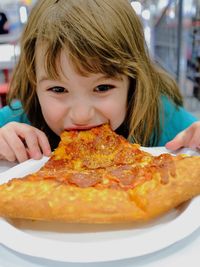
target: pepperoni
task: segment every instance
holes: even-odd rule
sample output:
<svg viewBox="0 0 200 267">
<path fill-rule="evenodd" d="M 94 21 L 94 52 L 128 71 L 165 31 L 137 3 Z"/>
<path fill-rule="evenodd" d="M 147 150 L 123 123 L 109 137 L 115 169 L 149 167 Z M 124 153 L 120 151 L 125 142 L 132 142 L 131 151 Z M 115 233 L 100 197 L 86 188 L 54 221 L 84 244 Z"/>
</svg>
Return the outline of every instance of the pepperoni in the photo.
<svg viewBox="0 0 200 267">
<path fill-rule="evenodd" d="M 144 168 L 138 168 L 131 165 L 123 165 L 110 169 L 112 170 L 109 170 L 110 177 L 108 178 L 112 181 L 109 183 L 109 187 L 114 188 L 121 188 L 126 189 L 133 188 L 137 185 L 143 182 L 152 178 L 152 175 Z"/>
<path fill-rule="evenodd" d="M 68 181 L 69 183 L 74 184 L 82 188 L 90 187 L 96 185 L 96 184 L 101 182 L 102 180 L 102 175 L 98 174 L 100 173 L 95 173 L 89 174 L 91 173 L 75 173 L 69 176 Z"/>
<path fill-rule="evenodd" d="M 163 184 L 167 184 L 169 181 L 169 175 L 175 177 L 176 173 L 175 165 L 174 163 L 173 156 L 169 154 L 162 154 L 159 156 L 154 158 L 154 162 L 157 167 L 159 172 L 160 172 L 161 176 L 161 183 Z"/>
</svg>

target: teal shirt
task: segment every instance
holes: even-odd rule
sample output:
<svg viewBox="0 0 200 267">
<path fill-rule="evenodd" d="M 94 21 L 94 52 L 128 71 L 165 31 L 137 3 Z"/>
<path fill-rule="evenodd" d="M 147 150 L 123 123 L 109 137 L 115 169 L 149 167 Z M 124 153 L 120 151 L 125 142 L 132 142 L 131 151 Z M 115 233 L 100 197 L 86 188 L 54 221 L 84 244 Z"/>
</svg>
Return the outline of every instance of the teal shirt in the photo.
<svg viewBox="0 0 200 267">
<path fill-rule="evenodd" d="M 171 140 L 180 132 L 190 126 L 193 122 L 197 121 L 197 118 L 196 118 L 182 107 L 176 107 L 173 102 L 168 99 L 168 98 L 163 96 L 162 98 L 161 96 L 162 110 L 160 111 L 160 115 L 161 135 L 158 144 L 158 146 L 164 146 L 167 142 Z M 30 123 L 27 117 L 23 111 L 23 110 L 19 101 L 16 101 L 13 105 L 14 108 L 20 108 L 18 109 L 13 110 L 7 106 L 1 109 L 0 110 L 0 127 L 1 127 L 9 122 L 13 121 L 20 122 L 28 124 L 30 124 Z"/>
<path fill-rule="evenodd" d="M 162 95 L 161 100 L 162 108 L 160 111 L 160 119 L 161 135 L 159 141 L 157 145 L 160 146 L 164 146 L 167 142 L 172 140 L 178 133 L 182 131 L 188 127 L 197 120 L 192 114 L 187 111 L 182 107 L 178 106 L 178 107 L 171 101 L 166 97 Z"/>
<path fill-rule="evenodd" d="M 1 127 L 10 122 L 14 122 L 12 121 L 19 122 L 29 124 L 31 123 L 29 121 L 21 106 L 21 103 L 19 101 L 15 101 L 12 105 L 12 107 L 15 109 L 12 109 L 8 106 L 6 106 L 0 109 L 0 127 Z"/>
</svg>

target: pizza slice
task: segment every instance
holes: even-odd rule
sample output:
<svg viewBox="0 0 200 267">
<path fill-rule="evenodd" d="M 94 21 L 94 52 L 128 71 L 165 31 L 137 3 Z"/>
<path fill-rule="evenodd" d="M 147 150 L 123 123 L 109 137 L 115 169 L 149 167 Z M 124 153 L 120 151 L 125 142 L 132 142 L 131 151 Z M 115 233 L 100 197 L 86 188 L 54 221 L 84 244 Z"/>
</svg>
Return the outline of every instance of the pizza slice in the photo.
<svg viewBox="0 0 200 267">
<path fill-rule="evenodd" d="M 83 131 L 74 131 L 64 132 L 61 136 L 61 141 L 58 147 L 48 161 L 39 171 L 21 178 L 15 178 L 7 183 L 0 185 L 0 216 L 11 218 L 18 218 L 49 221 L 53 220 L 69 222 L 88 223 L 117 223 L 143 221 L 147 221 L 164 213 L 195 196 L 200 194 L 200 156 L 173 156 L 169 154 L 165 154 L 155 157 L 148 153 L 141 150 L 139 145 L 135 144 L 130 144 L 127 140 L 113 132 L 108 125 L 103 125 L 92 129 Z"/>
<path fill-rule="evenodd" d="M 102 168 L 104 169 L 110 166 L 134 164 L 135 163 L 145 161 L 147 162 L 152 159 L 151 155 L 149 153 L 141 151 L 139 145 L 135 144 L 130 144 L 126 139 L 121 136 L 116 134 L 110 129 L 109 125 L 106 124 L 99 127 L 93 128 L 91 130 L 77 131 L 66 131 L 62 134 L 60 143 L 58 147 L 51 158 L 45 166 L 45 169 L 51 169 L 55 167 L 56 169 L 63 168 L 63 166 L 68 169 L 74 169 L 78 171 L 85 169 L 97 169 Z"/>
</svg>

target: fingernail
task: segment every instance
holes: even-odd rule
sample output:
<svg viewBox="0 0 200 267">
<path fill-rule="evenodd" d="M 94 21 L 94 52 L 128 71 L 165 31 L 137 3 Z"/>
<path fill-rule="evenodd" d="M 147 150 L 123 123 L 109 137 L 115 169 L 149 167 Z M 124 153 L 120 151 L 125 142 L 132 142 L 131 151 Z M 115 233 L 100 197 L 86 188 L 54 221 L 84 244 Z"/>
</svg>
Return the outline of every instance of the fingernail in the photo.
<svg viewBox="0 0 200 267">
<path fill-rule="evenodd" d="M 49 156 L 51 155 L 51 150 L 48 149 L 46 155 Z"/>
</svg>

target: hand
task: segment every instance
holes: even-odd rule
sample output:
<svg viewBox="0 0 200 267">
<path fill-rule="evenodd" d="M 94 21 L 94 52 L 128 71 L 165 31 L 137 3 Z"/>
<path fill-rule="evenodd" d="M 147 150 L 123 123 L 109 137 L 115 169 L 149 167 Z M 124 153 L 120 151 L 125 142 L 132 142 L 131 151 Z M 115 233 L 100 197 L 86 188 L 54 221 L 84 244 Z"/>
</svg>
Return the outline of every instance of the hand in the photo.
<svg viewBox="0 0 200 267">
<path fill-rule="evenodd" d="M 200 121 L 193 123 L 192 125 L 185 130 L 181 132 L 172 140 L 165 145 L 167 149 L 174 150 L 176 150 L 182 147 L 187 147 L 193 149 L 200 148 Z"/>
<path fill-rule="evenodd" d="M 43 155 L 50 156 L 51 150 L 48 140 L 46 136 L 43 132 L 36 128 L 26 124 L 15 122 L 11 122 L 0 128 L 0 159 L 4 159 L 10 161 L 15 161 L 22 162 L 30 158 L 36 159 L 40 159 Z"/>
</svg>

